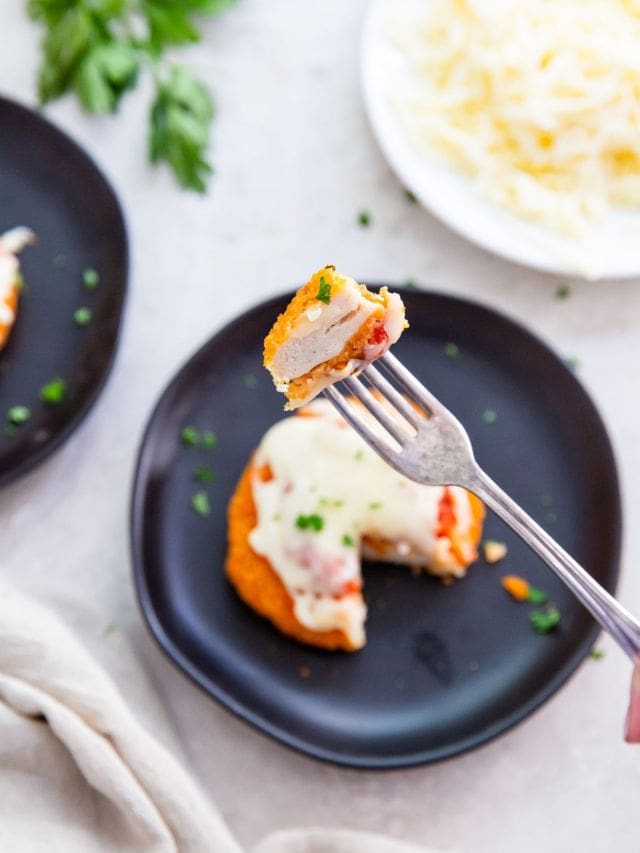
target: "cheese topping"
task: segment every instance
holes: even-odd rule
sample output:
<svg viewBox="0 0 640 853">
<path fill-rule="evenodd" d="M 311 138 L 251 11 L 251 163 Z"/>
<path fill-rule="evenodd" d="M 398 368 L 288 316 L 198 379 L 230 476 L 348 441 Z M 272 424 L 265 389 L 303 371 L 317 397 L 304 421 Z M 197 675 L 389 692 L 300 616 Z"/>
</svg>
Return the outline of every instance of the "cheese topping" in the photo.
<svg viewBox="0 0 640 853">
<path fill-rule="evenodd" d="M 590 222 L 603 220 L 614 205 L 640 209 L 640 1 L 631 0 L 435 0 L 424 5 L 430 10 L 423 28 L 416 28 L 412 21 L 393 20 L 393 38 L 406 55 L 415 78 L 415 94 L 398 105 L 403 126 L 418 149 L 430 152 L 440 150 L 453 165 L 470 176 L 481 195 L 523 217 L 572 236 L 583 236 Z"/>
<path fill-rule="evenodd" d="M 255 455 L 253 493 L 259 521 L 248 539 L 253 550 L 268 559 L 292 597 L 296 616 L 300 624 L 320 632 L 340 628 L 357 647 L 363 644 L 366 609 L 360 594 L 360 546 L 362 537 L 384 539 L 395 546 L 386 558 L 428 567 L 433 573 L 462 576 L 466 569 L 451 552 L 449 539 L 437 536 L 443 488 L 423 486 L 406 479 L 385 463 L 336 413 L 328 401 L 318 400 L 308 406 L 303 416 L 289 417 L 275 424 L 265 435 Z M 458 531 L 467 530 L 472 522 L 471 504 L 465 490 L 450 487 Z M 259 475 L 268 465 L 269 477 Z M 371 546 L 364 551 L 373 557 Z"/>
</svg>

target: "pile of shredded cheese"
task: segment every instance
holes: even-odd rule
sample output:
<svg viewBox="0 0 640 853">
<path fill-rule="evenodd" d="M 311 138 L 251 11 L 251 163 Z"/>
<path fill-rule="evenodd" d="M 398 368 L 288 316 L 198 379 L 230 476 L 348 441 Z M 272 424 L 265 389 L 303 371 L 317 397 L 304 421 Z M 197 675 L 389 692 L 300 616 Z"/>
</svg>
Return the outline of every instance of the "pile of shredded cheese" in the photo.
<svg viewBox="0 0 640 853">
<path fill-rule="evenodd" d="M 402 121 L 413 142 L 422 150 L 439 149 L 454 166 L 471 177 L 483 197 L 519 215 L 572 236 L 584 236 L 588 224 L 606 219 L 613 206 L 640 208 L 640 0 L 429 0 L 425 5 L 428 16 L 422 29 L 408 28 L 395 21 L 394 38 L 406 55 L 416 79 L 416 91 L 399 105 Z"/>
</svg>

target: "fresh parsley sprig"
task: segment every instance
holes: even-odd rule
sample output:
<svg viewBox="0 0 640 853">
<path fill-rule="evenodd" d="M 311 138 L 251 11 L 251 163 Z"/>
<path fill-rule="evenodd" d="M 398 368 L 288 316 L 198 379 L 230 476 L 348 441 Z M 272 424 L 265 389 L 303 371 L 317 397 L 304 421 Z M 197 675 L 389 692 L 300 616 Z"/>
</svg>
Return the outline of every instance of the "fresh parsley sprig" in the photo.
<svg viewBox="0 0 640 853">
<path fill-rule="evenodd" d="M 182 66 L 168 67 L 163 60 L 166 48 L 196 42 L 201 38 L 197 17 L 220 14 L 238 0 L 27 0 L 29 17 L 43 24 L 42 59 L 38 75 L 39 101 L 44 104 L 69 93 L 75 94 L 84 109 L 91 113 L 115 112 L 126 92 L 135 87 L 141 73 L 146 69 L 154 74 L 155 94 L 150 113 L 149 156 L 152 163 L 167 162 L 181 186 L 203 193 L 213 169 L 207 159 L 211 123 L 214 116 L 213 102 L 207 87 Z"/>
</svg>

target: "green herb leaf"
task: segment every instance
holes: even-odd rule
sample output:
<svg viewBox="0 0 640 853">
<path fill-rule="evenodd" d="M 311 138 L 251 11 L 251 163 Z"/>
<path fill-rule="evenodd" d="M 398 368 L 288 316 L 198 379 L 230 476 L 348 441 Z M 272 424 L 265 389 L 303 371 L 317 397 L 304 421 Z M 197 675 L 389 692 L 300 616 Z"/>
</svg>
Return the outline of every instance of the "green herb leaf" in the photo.
<svg viewBox="0 0 640 853">
<path fill-rule="evenodd" d="M 364 458 L 364 451 L 362 450 L 357 450 L 354 455 L 354 459 L 357 461 L 362 461 Z"/>
<path fill-rule="evenodd" d="M 151 130 L 149 146 L 149 155 L 152 163 L 167 161 L 182 186 L 203 193 L 206 189 L 206 183 L 213 170 L 205 158 L 209 142 L 209 126 L 214 114 L 213 104 L 207 88 L 183 68 L 173 67 L 168 78 L 158 83 L 155 98 L 151 112 Z"/>
<path fill-rule="evenodd" d="M 549 506 L 553 505 L 553 496 L 547 493 L 540 495 L 539 500 L 541 505 L 545 507 L 549 507 Z"/>
<path fill-rule="evenodd" d="M 10 408 L 7 413 L 7 420 L 12 424 L 19 425 L 23 424 L 30 419 L 31 414 L 30 410 L 25 406 L 18 405 Z"/>
<path fill-rule="evenodd" d="M 214 449 L 217 445 L 218 440 L 216 434 L 211 431 L 205 431 L 202 436 L 202 447 L 206 449 Z"/>
<path fill-rule="evenodd" d="M 208 516 L 210 513 L 210 506 L 208 497 L 206 493 L 201 491 L 194 494 L 191 499 L 191 508 L 197 513 L 202 516 Z"/>
<path fill-rule="evenodd" d="M 382 502 L 378 501 L 374 501 L 374 502 L 369 503 L 369 509 L 372 510 L 376 510 L 381 509 L 383 505 Z"/>
<path fill-rule="evenodd" d="M 363 210 L 358 213 L 357 221 L 360 226 L 365 228 L 370 226 L 372 222 L 372 217 L 368 212 Z"/>
<path fill-rule="evenodd" d="M 115 111 L 123 94 L 135 85 L 140 65 L 137 52 L 134 47 L 125 42 L 109 42 L 95 44 L 84 56 L 74 75 L 73 86 L 83 107 L 90 113 L 103 113 Z"/>
<path fill-rule="evenodd" d="M 548 595 L 543 591 L 529 585 L 527 593 L 527 601 L 537 605 L 544 604 L 548 599 Z"/>
<path fill-rule="evenodd" d="M 183 444 L 189 447 L 194 447 L 200 445 L 200 435 L 196 428 L 192 426 L 185 426 L 180 433 Z"/>
<path fill-rule="evenodd" d="M 324 276 L 321 276 L 319 282 L 319 287 L 316 299 L 326 304 L 330 304 L 331 298 L 331 284 L 327 282 Z"/>
<path fill-rule="evenodd" d="M 571 288 L 566 285 L 562 285 L 557 288 L 555 295 L 558 300 L 565 300 L 570 296 L 571 292 Z"/>
<path fill-rule="evenodd" d="M 342 537 L 342 544 L 347 547 L 354 547 L 355 545 L 355 541 L 353 537 L 348 534 L 344 534 Z"/>
<path fill-rule="evenodd" d="M 74 313 L 73 317 L 74 321 L 77 325 L 82 327 L 87 326 L 91 322 L 93 317 L 93 313 L 91 309 L 87 307 L 79 307 Z"/>
<path fill-rule="evenodd" d="M 61 269 L 65 267 L 67 262 L 66 256 L 62 254 L 59 254 L 53 257 L 52 264 L 54 268 Z"/>
<path fill-rule="evenodd" d="M 582 366 L 580 361 L 576 356 L 566 357 L 565 362 L 566 366 L 570 369 L 576 371 Z"/>
<path fill-rule="evenodd" d="M 215 479 L 214 473 L 209 467 L 205 466 L 198 466 L 193 473 L 194 479 L 199 482 L 206 483 L 213 483 Z"/>
<path fill-rule="evenodd" d="M 246 388 L 253 390 L 258 386 L 258 381 L 256 376 L 252 374 L 246 374 L 243 378 L 243 382 Z"/>
<path fill-rule="evenodd" d="M 497 414 L 495 410 L 491 409 L 486 409 L 482 415 L 482 419 L 484 423 L 489 424 L 493 424 L 497 419 Z"/>
<path fill-rule="evenodd" d="M 590 652 L 590 657 L 595 660 L 601 660 L 605 655 L 605 651 L 597 648 L 593 648 Z"/>
<path fill-rule="evenodd" d="M 57 377 L 41 387 L 40 394 L 40 398 L 42 402 L 48 405 L 58 405 L 63 401 L 66 391 L 66 382 L 61 378 Z"/>
<path fill-rule="evenodd" d="M 83 280 L 85 287 L 89 290 L 94 290 L 98 286 L 99 282 L 99 275 L 96 270 L 88 268 L 83 271 Z"/>
<path fill-rule="evenodd" d="M 403 192 L 404 192 L 404 196 L 407 201 L 411 204 L 416 204 L 418 200 L 414 193 L 410 189 L 405 188 Z"/>
<path fill-rule="evenodd" d="M 444 352 L 447 358 L 454 360 L 459 358 L 461 353 L 458 345 L 454 342 L 447 342 L 444 347 Z"/>
<path fill-rule="evenodd" d="M 558 610 L 555 606 L 551 605 L 545 609 L 532 611 L 529 615 L 531 623 L 535 630 L 541 633 L 548 633 L 557 627 L 560 622 L 560 614 Z"/>
<path fill-rule="evenodd" d="M 411 279 L 409 279 L 404 282 L 403 287 L 408 290 L 417 290 L 418 286 L 415 280 Z"/>
<path fill-rule="evenodd" d="M 297 516 L 295 523 L 296 527 L 302 530 L 310 530 L 316 532 L 320 532 L 324 526 L 324 521 L 323 517 L 313 512 L 312 514 L 306 515 L 301 514 Z"/>
</svg>

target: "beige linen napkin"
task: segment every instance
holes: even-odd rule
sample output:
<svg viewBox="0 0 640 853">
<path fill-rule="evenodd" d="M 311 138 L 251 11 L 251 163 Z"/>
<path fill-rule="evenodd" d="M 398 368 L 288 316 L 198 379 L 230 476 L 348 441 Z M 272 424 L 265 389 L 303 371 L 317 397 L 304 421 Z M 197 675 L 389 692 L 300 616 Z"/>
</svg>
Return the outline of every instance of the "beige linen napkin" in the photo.
<svg viewBox="0 0 640 853">
<path fill-rule="evenodd" d="M 168 751 L 135 720 L 112 681 L 55 614 L 4 586 L 0 586 L 0 850 L 15 853 L 170 853 L 240 853 L 240 849 L 220 817 Z M 417 848 L 366 834 L 316 829 L 276 833 L 259 844 L 253 853 L 416 853 Z M 154 696 L 149 695 L 144 710 L 148 725 L 153 723 Z M 138 670 L 130 659 L 132 679 Z M 138 693 L 144 680 L 139 676 Z"/>
</svg>

